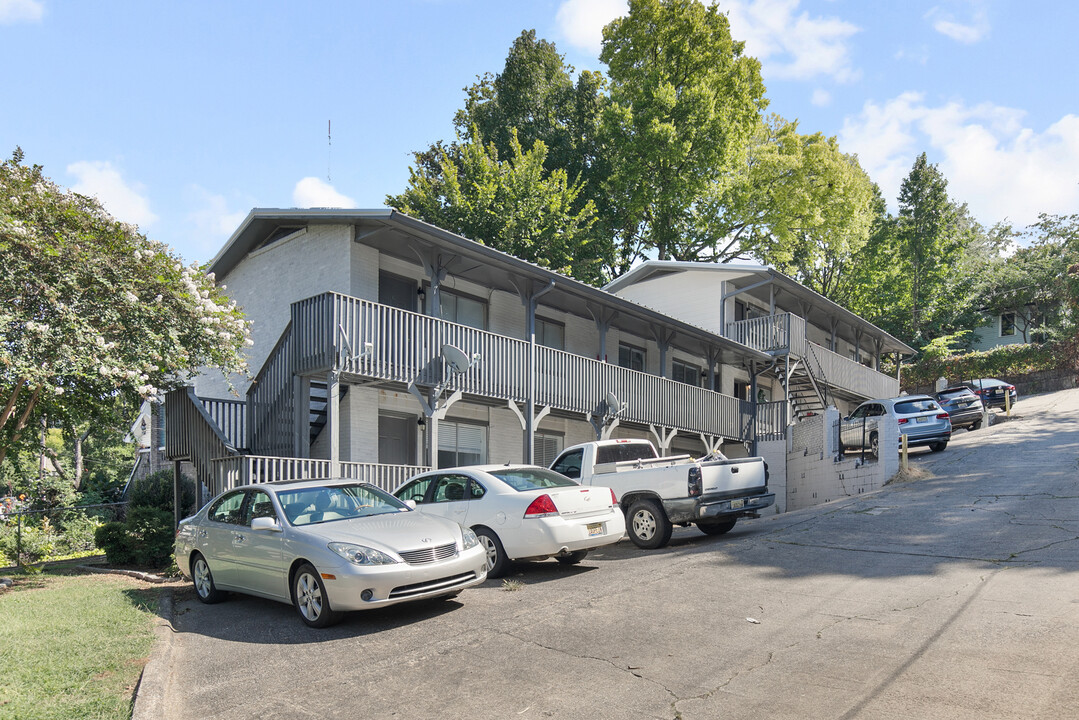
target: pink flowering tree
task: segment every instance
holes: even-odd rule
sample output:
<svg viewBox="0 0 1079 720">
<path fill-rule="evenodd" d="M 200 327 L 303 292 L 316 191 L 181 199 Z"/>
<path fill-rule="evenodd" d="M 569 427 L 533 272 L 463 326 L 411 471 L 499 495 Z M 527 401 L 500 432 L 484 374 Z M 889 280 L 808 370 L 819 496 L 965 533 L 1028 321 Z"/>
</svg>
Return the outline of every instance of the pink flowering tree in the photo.
<svg viewBox="0 0 1079 720">
<path fill-rule="evenodd" d="M 249 343 L 247 323 L 238 309 L 197 266 L 186 266 L 164 244 L 147 239 L 136 227 L 114 220 L 95 199 L 65 190 L 43 175 L 41 166 L 24 166 L 21 149 L 0 165 L 0 458 L 32 441 L 36 425 L 47 415 L 50 424 L 127 423 L 139 401 L 184 383 L 197 368 L 212 366 L 227 372 L 247 372 L 242 350 Z"/>
</svg>

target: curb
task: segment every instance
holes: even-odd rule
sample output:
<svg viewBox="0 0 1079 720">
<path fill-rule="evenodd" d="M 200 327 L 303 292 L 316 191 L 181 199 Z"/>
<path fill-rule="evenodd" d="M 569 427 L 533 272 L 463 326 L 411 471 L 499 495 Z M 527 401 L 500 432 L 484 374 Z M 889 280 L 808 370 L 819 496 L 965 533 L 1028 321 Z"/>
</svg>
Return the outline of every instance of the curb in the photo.
<svg viewBox="0 0 1079 720">
<path fill-rule="evenodd" d="M 79 565 L 78 569 L 101 574 L 120 574 L 135 578 L 143 581 L 157 584 L 166 583 L 171 581 L 175 578 L 168 578 L 149 573 L 132 570 L 117 569 L 105 568 L 87 565 Z"/>
<path fill-rule="evenodd" d="M 154 629 L 155 640 L 149 659 L 144 667 L 135 690 L 133 701 L 132 720 L 159 720 L 165 717 L 165 695 L 171 671 L 174 628 L 174 598 L 172 590 L 167 590 L 161 594 L 157 620 Z"/>
</svg>

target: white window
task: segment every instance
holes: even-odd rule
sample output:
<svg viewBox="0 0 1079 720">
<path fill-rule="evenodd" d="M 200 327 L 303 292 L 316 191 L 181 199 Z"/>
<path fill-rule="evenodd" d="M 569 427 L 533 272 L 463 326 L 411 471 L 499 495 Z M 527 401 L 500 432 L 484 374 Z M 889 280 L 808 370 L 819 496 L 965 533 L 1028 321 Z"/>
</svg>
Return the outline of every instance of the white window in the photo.
<svg viewBox="0 0 1079 720">
<path fill-rule="evenodd" d="M 645 371 L 645 351 L 641 348 L 621 343 L 620 342 L 619 347 L 618 363 L 620 367 L 626 368 L 639 371 Z"/>
<path fill-rule="evenodd" d="M 672 379 L 676 381 L 695 386 L 701 386 L 702 372 L 700 367 L 689 363 L 685 363 L 678 360 L 673 360 L 672 365 Z"/>
<path fill-rule="evenodd" d="M 537 317 L 535 330 L 536 334 L 535 339 L 537 344 L 547 347 L 559 350 L 565 350 L 565 329 L 563 324 Z"/>
<path fill-rule="evenodd" d="M 441 290 L 441 317 L 445 320 L 483 330 L 487 329 L 486 302 L 470 297 Z"/>
<path fill-rule="evenodd" d="M 441 421 L 438 428 L 438 460 L 440 468 L 449 468 L 467 465 L 484 464 L 488 462 L 488 447 L 487 426 Z"/>
<path fill-rule="evenodd" d="M 1013 337 L 1016 333 L 1015 314 L 1014 312 L 1002 313 L 1000 319 L 1000 337 Z"/>
<path fill-rule="evenodd" d="M 549 467 L 558 455 L 563 449 L 564 440 L 562 436 L 554 434 L 537 432 L 534 436 L 534 458 L 535 464 L 544 467 Z"/>
</svg>

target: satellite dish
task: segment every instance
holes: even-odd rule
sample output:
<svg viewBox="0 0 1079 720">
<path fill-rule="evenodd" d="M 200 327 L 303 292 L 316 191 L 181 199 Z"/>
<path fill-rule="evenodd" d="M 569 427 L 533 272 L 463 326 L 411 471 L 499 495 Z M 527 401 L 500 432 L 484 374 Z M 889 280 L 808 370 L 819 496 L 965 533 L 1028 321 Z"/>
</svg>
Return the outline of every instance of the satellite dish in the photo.
<svg viewBox="0 0 1079 720">
<path fill-rule="evenodd" d="M 614 415 L 620 411 L 621 407 L 620 403 L 617 397 L 614 393 L 609 391 L 607 392 L 605 400 L 607 408 L 609 414 Z"/>
<path fill-rule="evenodd" d="M 471 367 L 471 358 L 462 350 L 450 344 L 444 344 L 441 351 L 442 356 L 449 366 L 452 372 L 457 373 L 463 373 Z"/>
</svg>

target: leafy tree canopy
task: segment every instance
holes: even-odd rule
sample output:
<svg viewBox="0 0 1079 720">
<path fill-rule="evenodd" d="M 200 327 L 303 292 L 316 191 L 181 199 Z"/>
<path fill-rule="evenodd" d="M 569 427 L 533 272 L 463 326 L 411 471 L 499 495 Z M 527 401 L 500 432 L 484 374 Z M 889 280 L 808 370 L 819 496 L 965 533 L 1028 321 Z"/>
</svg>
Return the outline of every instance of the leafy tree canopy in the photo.
<svg viewBox="0 0 1079 720">
<path fill-rule="evenodd" d="M 526 152 L 513 133 L 510 139 L 511 156 L 502 161 L 494 144 L 482 144 L 473 130 L 471 139 L 460 139 L 450 148 L 442 148 L 432 157 L 438 164 L 420 163 L 410 171 L 409 187 L 400 195 L 387 197 L 386 202 L 399 210 L 518 257 L 589 282 L 602 282 L 604 261 L 610 252 L 599 240 L 588 235 L 596 215 L 591 201 L 575 210 L 581 184 L 570 180 L 563 169 L 545 171 L 546 145 L 539 140 Z"/>
<path fill-rule="evenodd" d="M 44 175 L 40 166 L 24 166 L 20 149 L 0 165 L 0 296 L 5 300 L 0 306 L 0 459 L 25 440 L 24 430 L 45 413 L 53 424 L 77 427 L 89 422 L 123 423 L 119 409 L 133 410 L 138 399 L 184 383 L 188 373 L 202 366 L 215 366 L 240 373 L 246 369 L 240 350 L 247 342 L 247 324 L 238 308 L 196 267 L 187 267 L 162 244 L 148 240 L 134 228 L 110 217 L 95 199 L 63 190 Z"/>
<path fill-rule="evenodd" d="M 631 0 L 629 13 L 606 26 L 601 60 L 609 66 L 611 106 L 604 112 L 603 130 L 612 165 L 609 186 L 618 207 L 622 268 L 645 253 L 654 252 L 659 259 L 689 259 L 685 239 L 688 227 L 706 225 L 710 219 L 699 215 L 707 210 L 696 202 L 707 193 L 718 194 L 733 173 L 744 162 L 746 147 L 758 131 L 766 101 L 758 61 L 743 54 L 744 43 L 732 40 L 727 19 L 715 5 L 706 6 L 695 0 Z"/>
</svg>

